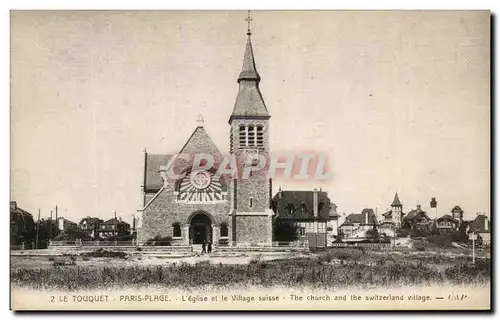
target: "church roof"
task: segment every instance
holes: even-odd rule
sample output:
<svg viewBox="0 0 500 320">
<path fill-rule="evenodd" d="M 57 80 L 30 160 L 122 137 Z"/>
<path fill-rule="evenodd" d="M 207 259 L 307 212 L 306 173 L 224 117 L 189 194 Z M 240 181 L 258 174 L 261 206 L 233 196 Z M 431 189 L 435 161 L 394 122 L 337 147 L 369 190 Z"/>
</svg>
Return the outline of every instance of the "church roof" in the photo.
<svg viewBox="0 0 500 320">
<path fill-rule="evenodd" d="M 179 153 L 185 153 L 189 154 L 202 153 L 209 154 L 214 156 L 220 156 L 220 152 L 208 134 L 203 126 L 197 126 L 197 127 L 182 148 Z"/>
<path fill-rule="evenodd" d="M 178 153 L 182 153 L 192 155 L 199 153 L 202 153 L 212 155 L 215 159 L 215 163 L 218 163 L 222 157 L 222 155 L 206 131 L 203 126 L 198 126 Z M 144 185 L 144 191 L 148 193 L 153 192 L 158 192 L 164 184 L 159 172 L 160 166 L 166 166 L 172 155 L 160 154 L 147 154 L 146 152 Z"/>
<path fill-rule="evenodd" d="M 159 191 L 163 185 L 163 181 L 159 173 L 160 166 L 166 166 L 171 156 L 172 155 L 158 154 L 147 154 L 146 152 L 145 173 L 144 190 L 146 193 Z"/>
<path fill-rule="evenodd" d="M 402 206 L 402 205 L 399 199 L 397 192 L 396 191 L 394 199 L 391 205 L 392 207 L 397 206 Z"/>
<path fill-rule="evenodd" d="M 249 35 L 247 40 L 242 69 L 238 78 L 238 82 L 240 85 L 238 95 L 229 122 L 236 118 L 262 118 L 269 119 L 270 115 L 266 107 L 261 93 L 259 88 L 260 76 L 257 71 L 252 47 L 250 35 Z"/>
</svg>

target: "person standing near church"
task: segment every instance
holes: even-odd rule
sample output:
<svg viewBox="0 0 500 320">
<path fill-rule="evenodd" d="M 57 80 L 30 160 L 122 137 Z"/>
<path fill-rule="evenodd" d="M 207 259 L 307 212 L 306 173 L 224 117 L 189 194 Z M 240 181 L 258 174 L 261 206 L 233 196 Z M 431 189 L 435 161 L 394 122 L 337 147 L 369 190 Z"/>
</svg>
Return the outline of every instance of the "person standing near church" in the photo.
<svg viewBox="0 0 500 320">
<path fill-rule="evenodd" d="M 209 241 L 207 247 L 207 252 L 210 253 L 212 252 L 212 245 L 211 241 Z"/>
<path fill-rule="evenodd" d="M 202 254 L 206 253 L 206 241 L 204 240 L 202 244 L 202 253 L 201 251 Z"/>
</svg>

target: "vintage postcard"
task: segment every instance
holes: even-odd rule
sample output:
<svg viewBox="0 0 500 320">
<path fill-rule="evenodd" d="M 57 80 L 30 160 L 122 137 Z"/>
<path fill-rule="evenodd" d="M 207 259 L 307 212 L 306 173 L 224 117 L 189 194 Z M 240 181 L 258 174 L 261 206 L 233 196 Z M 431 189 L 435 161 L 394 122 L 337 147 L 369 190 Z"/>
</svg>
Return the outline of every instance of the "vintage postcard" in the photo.
<svg viewBox="0 0 500 320">
<path fill-rule="evenodd" d="M 10 11 L 11 129 L 10 270 L 12 310 L 491 310 L 490 106 L 490 11 L 151 11 Z"/>
</svg>

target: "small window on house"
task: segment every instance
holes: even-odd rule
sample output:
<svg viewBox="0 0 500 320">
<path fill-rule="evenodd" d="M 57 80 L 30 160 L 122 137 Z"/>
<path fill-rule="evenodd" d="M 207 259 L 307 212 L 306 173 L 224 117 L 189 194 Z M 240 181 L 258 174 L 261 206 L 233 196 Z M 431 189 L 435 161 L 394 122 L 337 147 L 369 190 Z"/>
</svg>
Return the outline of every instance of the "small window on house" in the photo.
<svg viewBox="0 0 500 320">
<path fill-rule="evenodd" d="M 286 207 L 286 213 L 291 215 L 292 214 L 294 213 L 294 208 L 293 204 L 288 204 Z"/>
<path fill-rule="evenodd" d="M 220 228 L 220 236 L 223 237 L 228 237 L 228 228 L 226 223 L 221 223 Z"/>
<path fill-rule="evenodd" d="M 301 237 L 305 236 L 306 232 L 306 229 L 304 227 L 300 227 L 299 230 L 299 234 Z"/>
<path fill-rule="evenodd" d="M 173 237 L 176 238 L 182 237 L 181 236 L 181 228 L 179 223 L 175 223 L 172 225 L 173 229 Z"/>
<path fill-rule="evenodd" d="M 250 208 L 254 207 L 253 206 L 253 198 L 250 198 Z"/>
</svg>

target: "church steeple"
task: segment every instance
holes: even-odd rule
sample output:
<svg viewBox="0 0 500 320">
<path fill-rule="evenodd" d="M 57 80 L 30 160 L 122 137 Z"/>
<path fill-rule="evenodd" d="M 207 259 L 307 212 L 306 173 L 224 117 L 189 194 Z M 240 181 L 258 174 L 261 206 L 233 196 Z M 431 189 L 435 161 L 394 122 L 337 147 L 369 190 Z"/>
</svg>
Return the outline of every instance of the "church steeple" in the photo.
<svg viewBox="0 0 500 320">
<path fill-rule="evenodd" d="M 248 24 L 247 31 L 247 40 L 244 57 L 243 65 L 242 70 L 238 78 L 238 83 L 242 80 L 247 80 L 259 82 L 260 80 L 260 76 L 256 69 L 255 62 L 252 45 L 251 40 L 251 28 L 250 24 L 252 20 L 250 16 L 250 10 L 246 19 Z"/>
<path fill-rule="evenodd" d="M 249 13 L 248 17 L 245 19 L 248 23 L 247 32 L 247 39 L 244 56 L 242 69 L 237 80 L 240 86 L 233 112 L 229 120 L 229 123 L 238 118 L 243 119 L 256 118 L 268 119 L 270 118 L 259 88 L 259 83 L 261 79 L 256 67 L 252 45 L 250 23 L 252 20 Z"/>
</svg>

